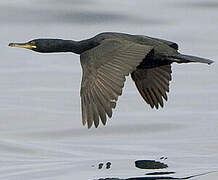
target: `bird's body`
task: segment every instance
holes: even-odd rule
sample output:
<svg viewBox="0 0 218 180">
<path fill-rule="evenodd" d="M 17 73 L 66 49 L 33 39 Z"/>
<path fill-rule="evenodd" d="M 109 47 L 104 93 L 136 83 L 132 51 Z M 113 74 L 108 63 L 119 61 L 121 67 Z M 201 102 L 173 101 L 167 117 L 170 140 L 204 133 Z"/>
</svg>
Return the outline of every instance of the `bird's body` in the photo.
<svg viewBox="0 0 218 180">
<path fill-rule="evenodd" d="M 125 77 L 130 74 L 139 92 L 143 98 L 152 108 L 154 107 L 159 108 L 159 106 L 163 107 L 163 99 L 167 100 L 167 92 L 169 92 L 169 82 L 171 79 L 171 66 L 172 62 L 181 63 L 197 62 L 211 64 L 213 61 L 203 58 L 180 54 L 178 51 L 178 45 L 175 43 L 170 41 L 139 35 L 134 35 L 119 33 L 108 32 L 99 34 L 92 38 L 80 41 L 65 40 L 57 39 L 38 39 L 30 41 L 27 43 L 14 43 L 8 44 L 13 47 L 22 47 L 43 53 L 62 52 L 73 52 L 80 55 L 80 58 L 83 72 L 80 95 L 81 95 L 82 116 L 83 124 L 88 124 L 88 128 L 90 128 L 94 122 L 96 128 L 99 124 L 100 119 L 105 126 L 107 118 L 112 116 L 112 109 L 115 108 L 118 97 L 122 94 L 122 90 L 125 81 Z"/>
</svg>

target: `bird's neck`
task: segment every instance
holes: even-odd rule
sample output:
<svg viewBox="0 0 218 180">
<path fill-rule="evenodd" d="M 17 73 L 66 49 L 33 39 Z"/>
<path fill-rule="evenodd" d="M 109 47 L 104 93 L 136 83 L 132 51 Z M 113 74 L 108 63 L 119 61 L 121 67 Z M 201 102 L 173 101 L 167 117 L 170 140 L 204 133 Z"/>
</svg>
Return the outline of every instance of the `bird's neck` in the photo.
<svg viewBox="0 0 218 180">
<path fill-rule="evenodd" d="M 63 42 L 62 42 L 60 47 L 57 47 L 57 51 L 60 52 L 72 52 L 78 54 L 80 54 L 92 48 L 93 48 L 99 44 L 95 43 L 94 43 L 92 39 L 88 39 L 86 40 L 79 41 L 67 40 L 63 40 Z"/>
</svg>

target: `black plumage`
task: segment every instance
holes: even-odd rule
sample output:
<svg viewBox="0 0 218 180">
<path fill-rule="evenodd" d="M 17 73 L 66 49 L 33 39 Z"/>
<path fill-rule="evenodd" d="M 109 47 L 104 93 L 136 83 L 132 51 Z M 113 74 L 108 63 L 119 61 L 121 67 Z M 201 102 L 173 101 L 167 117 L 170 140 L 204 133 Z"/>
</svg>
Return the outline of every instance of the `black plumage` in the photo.
<svg viewBox="0 0 218 180">
<path fill-rule="evenodd" d="M 126 77 L 130 74 L 139 92 L 143 98 L 152 108 L 156 107 L 157 109 L 164 106 L 164 98 L 167 102 L 167 94 L 169 91 L 169 83 L 172 79 L 171 74 L 171 64 L 175 62 L 178 63 L 182 63 L 197 62 L 211 64 L 213 61 L 203 58 L 178 53 L 178 46 L 176 43 L 169 41 L 146 36 L 107 32 L 99 34 L 92 38 L 86 40 L 78 41 L 55 39 L 38 39 L 32 40 L 26 43 L 10 43 L 9 46 L 26 48 L 41 53 L 64 52 L 72 52 L 80 55 L 80 59 L 83 71 L 80 94 L 81 98 L 82 116 L 82 121 L 84 125 L 87 124 L 89 129 L 94 124 L 97 128 L 100 120 L 105 126 L 108 117 L 112 117 L 112 109 L 114 109 L 119 96 L 122 94 L 122 90 Z"/>
</svg>

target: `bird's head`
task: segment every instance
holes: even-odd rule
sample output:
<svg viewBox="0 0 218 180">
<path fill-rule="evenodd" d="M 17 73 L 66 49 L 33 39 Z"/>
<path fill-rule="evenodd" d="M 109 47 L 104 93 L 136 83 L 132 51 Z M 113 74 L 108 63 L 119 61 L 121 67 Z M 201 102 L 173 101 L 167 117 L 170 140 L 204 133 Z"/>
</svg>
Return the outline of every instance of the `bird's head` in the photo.
<svg viewBox="0 0 218 180">
<path fill-rule="evenodd" d="M 57 39 L 35 39 L 25 43 L 10 43 L 9 46 L 11 47 L 15 47 L 29 49 L 37 52 L 44 53 L 61 52 L 65 52 L 69 50 L 66 44 L 65 40 Z"/>
</svg>

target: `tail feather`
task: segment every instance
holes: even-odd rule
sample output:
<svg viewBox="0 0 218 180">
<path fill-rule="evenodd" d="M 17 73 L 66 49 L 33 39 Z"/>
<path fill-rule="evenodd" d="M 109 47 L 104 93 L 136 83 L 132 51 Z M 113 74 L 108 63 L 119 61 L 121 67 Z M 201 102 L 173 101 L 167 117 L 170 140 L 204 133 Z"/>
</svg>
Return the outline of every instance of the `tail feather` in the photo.
<svg viewBox="0 0 218 180">
<path fill-rule="evenodd" d="M 183 63 L 196 62 L 209 64 L 213 64 L 211 63 L 215 62 L 209 59 L 198 57 L 190 55 L 179 54 L 174 57 L 172 58 L 175 58 L 177 63 Z"/>
</svg>

